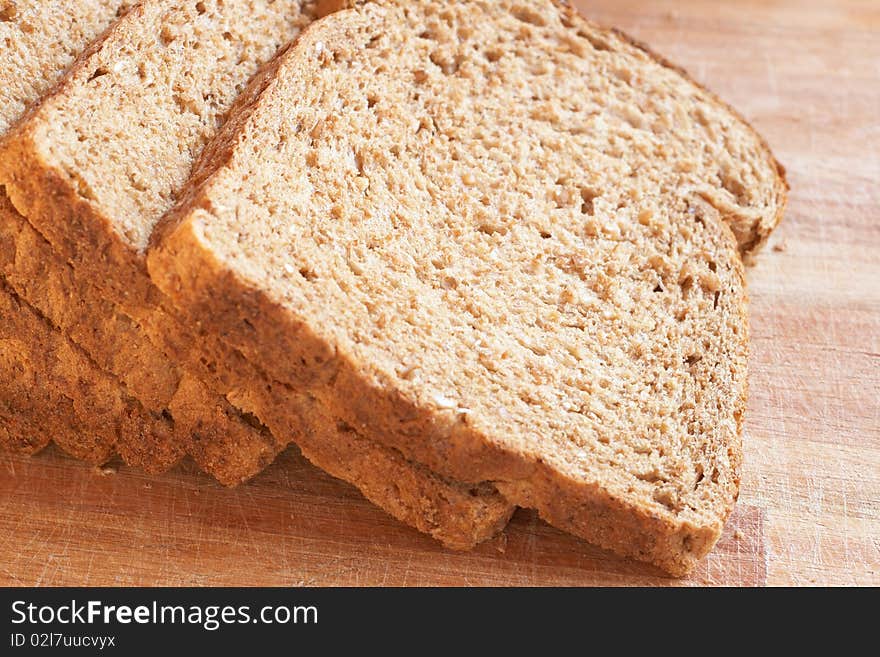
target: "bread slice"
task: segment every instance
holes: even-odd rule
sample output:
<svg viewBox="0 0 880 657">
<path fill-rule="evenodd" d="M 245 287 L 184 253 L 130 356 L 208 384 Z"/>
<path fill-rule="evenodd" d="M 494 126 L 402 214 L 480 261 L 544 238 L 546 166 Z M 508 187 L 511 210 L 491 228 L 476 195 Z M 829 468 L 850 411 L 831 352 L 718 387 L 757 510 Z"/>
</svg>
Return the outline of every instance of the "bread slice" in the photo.
<svg viewBox="0 0 880 657">
<path fill-rule="evenodd" d="M 155 291 L 148 292 L 149 300 L 126 294 L 127 308 L 104 298 L 98 286 L 79 270 L 68 265 L 24 218 L 13 211 L 6 213 L 0 228 L 0 269 L 10 284 L 105 370 L 119 377 L 144 405 L 173 422 L 175 446 L 182 444 L 201 466 L 224 483 L 235 484 L 261 470 L 297 434 L 302 451 L 316 464 L 358 486 L 369 498 L 399 518 L 455 548 L 470 547 L 501 530 L 514 508 L 489 486 L 472 486 L 450 481 L 404 459 L 391 449 L 372 444 L 345 427 L 331 447 L 326 444 L 336 430 L 336 422 L 305 432 L 300 415 L 323 413 L 309 397 L 292 398 L 282 386 L 273 386 L 255 374 L 243 377 L 247 363 L 238 362 L 230 373 L 234 355 L 217 343 L 221 366 L 210 366 L 193 349 L 194 337 L 157 307 Z M 208 138 L 246 76 L 280 44 L 314 16 L 312 3 L 288 3 L 210 2 L 179 8 L 168 2 L 148 2 L 137 7 L 91 48 L 46 103 L 63 105 L 82 68 L 97 67 L 123 79 L 136 67 L 138 82 L 119 91 L 114 80 L 103 94 L 121 96 L 122 116 L 109 119 L 115 133 L 100 144 L 109 149 L 130 137 L 140 146 L 180 149 L 177 158 L 161 159 L 156 170 L 167 164 L 178 177 L 184 176 L 203 141 Z M 132 128 L 132 135 L 116 133 L 115 125 L 125 125 L 125 111 L 144 108 L 164 107 L 163 120 Z M 190 75 L 185 93 L 201 88 L 204 105 L 182 103 L 180 81 Z M 168 345 L 188 345 L 189 368 L 169 357 Z M 137 206 L 140 190 L 134 183 L 113 198 Z M 151 199 L 161 204 L 169 181 L 160 177 Z M 77 176 L 98 175 L 107 160 L 101 159 L 92 168 L 79 170 Z M 215 393 L 237 398 L 242 413 Z M 99 93 L 93 96 L 99 107 L 111 102 Z M 43 110 L 40 106 L 23 126 L 39 119 Z M 156 219 L 145 209 L 144 226 Z M 145 82 L 146 70 L 155 72 L 154 80 Z M 134 162 L 151 169 L 154 160 Z M 78 146 L 90 153 L 88 144 Z"/>
<path fill-rule="evenodd" d="M 239 355 L 214 346 L 221 356 L 216 362 L 206 359 L 194 340 L 177 332 L 181 357 L 206 378 L 224 376 L 213 380 L 216 387 L 227 386 L 235 406 L 208 394 L 201 379 L 184 372 L 175 382 L 167 414 L 155 416 L 164 433 L 142 429 L 131 422 L 145 415 L 129 409 L 111 422 L 109 412 L 92 416 L 83 408 L 79 412 L 112 435 L 93 445 L 85 441 L 103 435 L 84 427 L 78 415 L 67 411 L 71 402 L 103 408 L 104 388 L 95 383 L 85 384 L 87 377 L 98 378 L 102 369 L 87 373 L 88 360 L 73 367 L 55 355 L 58 350 L 80 351 L 56 331 L 49 331 L 64 346 L 44 347 L 45 339 L 24 338 L 47 364 L 42 367 L 30 366 L 34 374 L 10 376 L 3 396 L 10 401 L 10 408 L 0 416 L 17 422 L 30 417 L 42 418 L 48 409 L 59 412 L 59 421 L 43 422 L 42 431 L 19 429 L 13 432 L 21 446 L 0 442 L 23 449 L 31 446 L 31 441 L 65 432 L 55 441 L 72 455 L 100 464 L 116 451 L 128 462 L 156 473 L 172 465 L 187 451 L 201 467 L 229 486 L 240 482 L 239 477 L 261 470 L 276 451 L 276 438 L 246 418 L 260 416 L 277 435 L 296 436 L 302 452 L 315 465 L 359 487 L 366 497 L 398 518 L 456 549 L 468 549 L 502 531 L 514 508 L 489 485 L 467 486 L 445 479 L 423 467 L 410 463 L 393 450 L 372 444 L 324 412 L 308 396 L 295 395 L 283 386 L 260 385 L 262 375 Z M 120 311 L 90 312 L 108 305 L 93 288 L 77 279 L 27 223 L 11 209 L 0 224 L 0 269 L 10 283 L 38 302 L 55 324 L 68 326 L 75 335 L 85 326 L 82 343 L 94 345 L 97 354 L 116 353 L 94 341 L 94 335 L 117 342 L 124 353 L 146 339 Z M 53 388 L 37 378 L 56 369 L 66 374 L 63 382 L 82 380 L 83 393 L 71 394 L 75 387 L 69 384 L 57 402 L 25 406 L 13 403 L 18 397 L 49 394 Z M 163 361 L 152 362 L 144 356 L 152 351 L 148 342 L 128 356 L 148 371 L 161 370 Z M 177 330 L 164 314 L 154 313 L 153 328 L 170 338 Z M 8 346 L 0 347 L 0 358 L 17 355 L 19 361 L 30 362 Z M 120 339 L 123 331 L 111 325 L 111 320 L 129 329 L 128 341 Z M 13 323 L 6 328 L 14 334 L 26 335 Z M 106 387 L 111 383 L 106 376 L 98 380 Z M 104 327 L 90 335 L 87 327 Z M 27 451 L 46 445 L 47 438 Z M 8 391 L 14 383 L 18 393 Z"/>
<path fill-rule="evenodd" d="M 714 545 L 738 495 L 748 345 L 747 302 L 739 248 L 750 249 L 780 217 L 787 189 L 780 169 L 760 138 L 732 111 L 681 73 L 616 32 L 604 30 L 549 0 L 454 3 L 422 1 L 374 4 L 335 14 L 314 25 L 252 83 L 236 111 L 205 153 L 182 202 L 155 233 L 148 264 L 154 280 L 182 310 L 210 326 L 273 376 L 292 385 L 305 385 L 353 427 L 442 473 L 467 481 L 493 481 L 509 500 L 538 510 L 549 522 L 617 552 L 656 564 L 674 574 L 686 573 Z"/>
<path fill-rule="evenodd" d="M 66 451 L 94 463 L 103 463 L 112 453 L 121 452 L 127 459 L 152 472 L 169 467 L 183 455 L 172 443 L 169 419 L 149 413 L 110 377 L 96 369 L 89 359 L 55 331 L 39 315 L 0 281 L 0 305 L 2 317 L 0 355 L 0 447 L 34 453 L 53 440 Z M 4 44 L 0 59 L 0 136 L 26 111 L 28 105 L 52 86 L 81 50 L 134 3 L 121 0 L 91 0 L 79 3 L 74 13 L 67 2 L 57 0 L 7 0 L 0 3 L 0 43 Z M 0 225 L 15 212 L 0 190 Z M 0 240 L 0 252 L 7 255 L 11 246 L 7 240 Z M 143 459 L 146 444 L 152 446 L 149 458 Z M 47 35 L 52 45 L 47 47 Z"/>
</svg>

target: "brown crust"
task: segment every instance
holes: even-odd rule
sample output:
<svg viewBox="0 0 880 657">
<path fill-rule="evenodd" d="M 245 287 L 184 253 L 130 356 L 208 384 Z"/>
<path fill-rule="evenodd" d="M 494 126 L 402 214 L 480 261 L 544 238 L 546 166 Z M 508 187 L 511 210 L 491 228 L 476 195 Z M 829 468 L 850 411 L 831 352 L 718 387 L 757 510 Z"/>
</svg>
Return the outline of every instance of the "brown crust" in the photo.
<svg viewBox="0 0 880 657">
<path fill-rule="evenodd" d="M 620 554 L 651 562 L 678 576 L 689 571 L 716 541 L 737 496 L 741 458 L 740 427 L 728 438 L 733 475 L 727 508 L 717 522 L 699 527 L 658 517 L 653 512 L 612 498 L 599 486 L 588 486 L 566 480 L 555 470 L 535 457 L 509 453 L 487 441 L 464 422 L 427 409 L 418 408 L 396 391 L 391 381 L 366 380 L 364 370 L 311 332 L 309 326 L 288 316 L 283 308 L 255 286 L 234 276 L 210 251 L 201 236 L 201 220 L 210 216 L 211 208 L 202 201 L 197 187 L 193 187 L 177 212 L 170 214 L 155 235 L 147 265 L 158 286 L 194 317 L 209 317 L 216 330 L 280 380 L 311 381 L 316 395 L 332 407 L 345 411 L 352 425 L 370 437 L 383 441 L 436 471 L 467 481 L 494 480 L 512 502 L 537 508 L 546 520 Z M 236 129 L 254 113 L 254 107 L 248 107 L 230 120 L 202 161 L 199 181 L 209 185 L 210 173 L 222 167 L 231 156 L 236 140 Z M 344 37 L 345 14 L 338 14 L 306 29 L 285 58 L 295 58 L 318 38 L 331 49 L 335 39 Z M 719 223 L 718 233 L 723 244 L 719 248 L 729 250 L 739 285 L 744 286 L 744 277 L 732 231 Z M 736 407 L 744 411 L 747 334 L 744 330 L 738 350 L 741 388 Z M 251 98 L 272 87 L 272 80 L 261 79 L 250 92 Z M 747 325 L 745 290 L 739 309 L 743 326 Z"/>
<path fill-rule="evenodd" d="M 0 328 L 0 360 L 4 375 L 0 379 L 1 398 L 0 417 L 7 429 L 0 447 L 33 453 L 52 441 L 74 457 L 100 465 L 118 453 L 128 462 L 151 473 L 163 472 L 182 458 L 183 451 L 172 438 L 172 429 L 167 419 L 147 412 L 112 380 L 95 368 L 88 358 L 56 332 L 34 311 L 0 283 L 0 314 L 3 318 Z"/>
<path fill-rule="evenodd" d="M 155 349 L 145 349 L 133 323 L 120 320 L 119 312 L 107 312 L 108 304 L 97 298 L 86 304 L 69 268 L 59 263 L 51 249 L 10 205 L 5 196 L 0 192 L 0 271 L 3 279 L 52 330 L 54 340 L 69 344 L 89 361 L 81 367 L 84 381 L 101 381 L 136 401 L 141 413 L 161 420 L 164 430 L 150 435 L 138 430 L 139 439 L 127 441 L 138 450 L 126 449 L 126 462 L 152 472 L 160 472 L 175 464 L 163 456 L 171 444 L 177 451 L 190 453 L 204 470 L 226 485 L 235 485 L 253 476 L 271 462 L 284 445 L 277 445 L 262 432 L 247 423 L 222 399 L 213 398 L 204 387 L 189 386 L 185 394 L 179 390 L 180 376 L 173 367 L 166 367 L 165 358 Z M 201 406 L 203 418 L 197 426 L 174 413 L 172 409 L 182 405 L 186 408 Z M 215 455 L 233 440 L 236 445 L 250 445 L 237 459 L 218 459 Z M 84 384 L 82 392 L 71 398 L 77 403 L 86 403 L 97 384 Z M 130 374 L 128 386 L 113 376 L 120 372 Z M 31 307 L 30 301 L 37 301 L 38 307 Z M 93 356 L 99 357 L 102 362 L 95 362 Z"/>
</svg>

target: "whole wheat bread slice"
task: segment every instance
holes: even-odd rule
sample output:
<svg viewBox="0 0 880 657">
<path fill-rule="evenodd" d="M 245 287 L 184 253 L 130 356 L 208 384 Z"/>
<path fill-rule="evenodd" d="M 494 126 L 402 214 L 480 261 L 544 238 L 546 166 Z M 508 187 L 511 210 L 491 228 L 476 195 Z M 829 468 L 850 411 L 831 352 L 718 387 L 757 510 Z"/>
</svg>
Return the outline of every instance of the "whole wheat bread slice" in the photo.
<svg viewBox="0 0 880 657">
<path fill-rule="evenodd" d="M 234 484 L 258 472 L 297 434 L 303 453 L 319 466 L 359 486 L 366 496 L 403 521 L 429 533 L 450 546 L 464 549 L 498 532 L 514 508 L 490 487 L 465 485 L 441 478 L 424 468 L 406 461 L 392 450 L 371 444 L 346 428 L 330 445 L 337 424 L 321 422 L 316 429 L 303 430 L 301 416 L 323 412 L 307 397 L 292 398 L 284 388 L 240 371 L 247 363 L 232 364 L 233 354 L 220 355 L 221 365 L 208 368 L 192 349 L 193 337 L 149 300 L 126 294 L 127 307 L 114 304 L 82 271 L 68 265 L 21 215 L 10 212 L 2 223 L 3 248 L 0 269 L 12 286 L 106 370 L 118 376 L 143 404 L 173 421 L 176 446 L 182 442 L 201 466 L 225 483 Z M 138 117 L 108 114 L 113 131 L 100 145 L 111 148 L 135 144 L 151 152 L 133 163 L 145 178 L 152 167 L 168 165 L 172 179 L 156 176 L 154 203 L 168 202 L 168 187 L 181 182 L 201 144 L 208 138 L 241 84 L 262 60 L 313 16 L 312 3 L 276 2 L 270 11 L 254 2 L 201 3 L 196 7 L 175 8 L 170 2 L 147 2 L 136 8 L 91 48 L 46 102 L 64 105 L 83 68 L 98 67 L 124 87 L 135 65 L 140 88 L 118 90 L 116 81 L 108 83 L 107 95 L 121 94 L 125 109 L 164 106 L 163 121 L 131 128 L 131 133 L 118 134 L 115 126 L 135 123 Z M 189 345 L 190 369 L 169 357 L 167 343 Z M 120 190 L 113 179 L 115 199 L 124 205 L 142 191 L 130 175 L 131 186 Z M 146 80 L 150 65 L 156 78 L 173 74 L 189 83 L 184 87 L 165 79 L 171 90 Z M 77 171 L 77 176 L 106 175 L 103 159 Z M 152 147 L 181 149 L 176 158 L 150 158 Z M 205 378 L 214 392 L 236 398 L 242 415 L 222 397 L 212 399 L 205 386 Z M 272 432 L 251 421 L 259 410 Z M 39 120 L 44 108 L 37 108 L 24 126 Z M 98 92 L 93 98 L 99 108 L 110 102 Z M 182 97 L 203 90 L 201 103 Z M 78 142 L 77 148 L 91 154 L 90 144 Z M 145 210 L 144 226 L 156 219 Z M 207 70 L 189 70 L 186 66 L 207 66 Z M 194 34 L 186 32 L 194 22 L 198 27 Z M 234 390 L 228 380 L 240 381 Z"/>
<path fill-rule="evenodd" d="M 183 447 L 171 439 L 173 431 L 168 418 L 148 411 L 111 377 L 104 373 L 6 286 L 0 282 L 0 342 L 0 362 L 4 371 L 0 379 L 0 447 L 34 454 L 52 440 L 73 455 L 98 465 L 115 453 L 121 453 L 126 460 L 153 473 L 169 468 L 183 455 Z M 134 3 L 121 0 L 86 0 L 71 11 L 69 3 L 58 0 L 3 0 L 0 4 L 0 111 L 0 136 L 28 107 L 53 85 L 82 49 Z M 0 225 L 6 227 L 7 219 L 17 214 L 0 189 Z M 0 248 L 4 258 L 15 250 L 12 243 L 2 238 Z"/>
<path fill-rule="evenodd" d="M 213 328 L 282 382 L 306 386 L 357 430 L 438 471 L 467 481 L 493 481 L 512 502 L 537 509 L 547 521 L 622 554 L 654 563 L 677 575 L 688 571 L 715 544 L 738 493 L 748 345 L 747 302 L 738 248 L 751 249 L 780 218 L 787 190 L 782 172 L 762 140 L 732 111 L 677 70 L 618 33 L 604 30 L 549 0 L 452 3 L 423 1 L 366 5 L 332 15 L 311 27 L 249 87 L 234 115 L 206 151 L 181 205 L 156 232 L 149 262 L 152 278 L 183 310 Z"/>
</svg>

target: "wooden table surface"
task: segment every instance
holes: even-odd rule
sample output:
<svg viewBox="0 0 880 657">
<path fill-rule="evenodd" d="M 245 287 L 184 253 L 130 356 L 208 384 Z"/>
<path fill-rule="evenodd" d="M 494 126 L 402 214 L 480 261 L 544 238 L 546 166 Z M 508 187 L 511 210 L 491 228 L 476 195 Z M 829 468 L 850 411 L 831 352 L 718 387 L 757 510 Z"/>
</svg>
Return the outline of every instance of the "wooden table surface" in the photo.
<svg viewBox="0 0 880 657">
<path fill-rule="evenodd" d="M 124 467 L 102 471 L 74 461 L 52 448 L 33 458 L 0 455 L 0 585 L 213 585 L 217 584 L 334 585 L 880 584 L 880 3 L 869 0 L 662 0 L 585 0 L 577 3 L 587 15 L 624 29 L 676 61 L 742 111 L 765 136 L 788 169 L 793 190 L 785 222 L 749 272 L 753 340 L 743 486 L 739 504 L 719 545 L 690 578 L 670 581 L 652 568 L 619 559 L 546 526 L 531 512 L 519 511 L 505 534 L 470 553 L 451 553 L 370 505 L 353 489 L 310 467 L 293 449 L 250 484 L 226 491 L 187 464 L 164 476 L 152 478 Z"/>
</svg>

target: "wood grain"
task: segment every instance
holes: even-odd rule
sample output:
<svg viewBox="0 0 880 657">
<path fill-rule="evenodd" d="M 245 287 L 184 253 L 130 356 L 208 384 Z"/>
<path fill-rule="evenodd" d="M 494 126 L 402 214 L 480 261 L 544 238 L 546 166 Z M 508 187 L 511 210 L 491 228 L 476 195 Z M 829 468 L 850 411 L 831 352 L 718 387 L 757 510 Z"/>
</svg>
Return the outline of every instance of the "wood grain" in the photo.
<svg viewBox="0 0 880 657">
<path fill-rule="evenodd" d="M 880 584 L 880 4 L 855 0 L 748 0 L 720 2 L 690 0 L 577 2 L 586 15 L 624 29 L 677 62 L 743 112 L 766 137 L 789 172 L 793 193 L 784 224 L 749 272 L 753 342 L 744 480 L 740 503 L 718 547 L 689 579 L 671 580 L 647 566 L 624 561 L 548 527 L 529 512 L 519 511 L 505 534 L 470 553 L 451 553 L 370 505 L 355 490 L 312 468 L 292 449 L 253 482 L 236 490 L 222 489 L 187 463 L 162 477 L 149 477 L 125 468 L 106 473 L 73 461 L 52 448 L 32 459 L 0 454 L 0 585 L 110 584 L 449 585 L 730 584 Z"/>
</svg>

